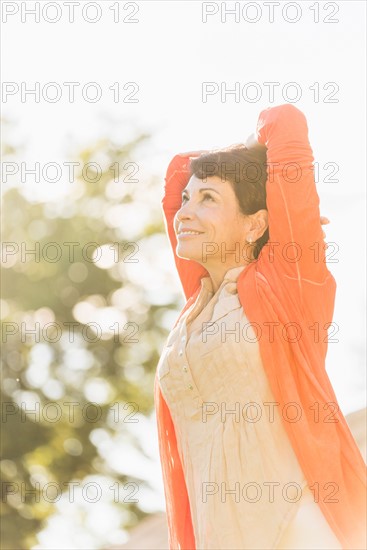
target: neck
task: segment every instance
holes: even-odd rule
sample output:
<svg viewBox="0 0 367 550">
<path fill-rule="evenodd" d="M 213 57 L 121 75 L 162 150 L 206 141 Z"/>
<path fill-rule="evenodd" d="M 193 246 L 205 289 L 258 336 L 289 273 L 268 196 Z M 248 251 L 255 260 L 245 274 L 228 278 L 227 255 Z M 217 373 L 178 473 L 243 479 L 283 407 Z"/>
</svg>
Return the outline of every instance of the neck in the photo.
<svg viewBox="0 0 367 550">
<path fill-rule="evenodd" d="M 253 262 L 248 260 L 244 260 L 241 262 L 225 263 L 221 263 L 213 265 L 202 264 L 208 272 L 210 277 L 214 293 L 218 290 L 224 279 L 225 275 L 227 271 L 233 268 L 237 267 L 237 268 L 245 266 Z"/>
</svg>

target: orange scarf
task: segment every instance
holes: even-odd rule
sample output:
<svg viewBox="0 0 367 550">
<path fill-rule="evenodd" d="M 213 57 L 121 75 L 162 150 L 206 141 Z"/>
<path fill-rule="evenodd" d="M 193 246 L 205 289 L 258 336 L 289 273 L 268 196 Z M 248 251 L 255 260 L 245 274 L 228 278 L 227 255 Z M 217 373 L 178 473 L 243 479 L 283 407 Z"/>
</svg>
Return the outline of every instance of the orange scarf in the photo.
<svg viewBox="0 0 367 550">
<path fill-rule="evenodd" d="M 335 280 L 326 265 L 323 236 L 320 222 L 319 201 L 314 180 L 313 155 L 308 139 L 308 129 L 305 117 L 301 111 L 292 105 L 286 104 L 266 109 L 260 113 L 257 126 L 257 141 L 267 147 L 268 178 L 266 185 L 270 240 L 262 250 L 259 258 L 242 271 L 238 279 L 238 295 L 245 314 L 257 334 L 261 357 L 279 411 L 286 410 L 290 403 L 296 404 L 292 412 L 298 411 L 297 421 L 292 422 L 282 415 L 285 428 L 315 500 L 345 550 L 361 550 L 366 548 L 365 519 L 367 515 L 366 502 L 366 469 L 365 464 L 337 402 L 336 397 L 325 369 L 328 337 L 333 338 L 333 329 L 328 336 L 327 329 L 332 323 L 336 286 Z M 154 391 L 160 453 L 165 492 L 170 550 L 196 550 L 188 495 L 176 440 L 175 430 L 169 409 L 162 395 L 156 375 Z M 189 180 L 189 157 L 176 155 L 169 165 L 166 176 L 165 195 L 162 200 L 167 233 L 173 249 L 175 261 L 187 301 L 176 322 L 198 296 L 201 277 L 209 275 L 206 269 L 195 261 L 178 258 L 175 253 L 177 242 L 173 227 L 173 219 L 181 204 L 181 192 Z M 296 252 L 299 259 L 293 261 Z"/>
</svg>

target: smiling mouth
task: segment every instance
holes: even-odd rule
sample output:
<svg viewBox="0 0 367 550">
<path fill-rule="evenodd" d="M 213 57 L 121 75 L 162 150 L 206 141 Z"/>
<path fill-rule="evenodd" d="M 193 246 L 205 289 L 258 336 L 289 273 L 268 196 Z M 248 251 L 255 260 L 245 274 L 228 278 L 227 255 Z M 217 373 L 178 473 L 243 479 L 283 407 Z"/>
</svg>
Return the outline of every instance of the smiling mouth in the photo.
<svg viewBox="0 0 367 550">
<path fill-rule="evenodd" d="M 203 232 L 191 231 L 183 231 L 179 233 L 178 233 L 177 237 L 180 238 L 180 237 L 191 236 L 195 236 L 203 234 L 201 233 Z"/>
</svg>

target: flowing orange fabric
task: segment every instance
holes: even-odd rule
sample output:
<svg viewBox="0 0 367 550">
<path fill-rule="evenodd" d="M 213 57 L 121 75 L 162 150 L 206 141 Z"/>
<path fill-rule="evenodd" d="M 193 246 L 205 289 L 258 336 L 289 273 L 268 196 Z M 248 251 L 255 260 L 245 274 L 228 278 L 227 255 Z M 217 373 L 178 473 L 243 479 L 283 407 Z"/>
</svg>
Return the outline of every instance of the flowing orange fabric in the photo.
<svg viewBox="0 0 367 550">
<path fill-rule="evenodd" d="M 308 129 L 305 115 L 293 105 L 285 104 L 263 110 L 259 116 L 256 132 L 259 143 L 267 146 L 267 180 L 266 185 L 269 226 L 269 241 L 262 250 L 258 259 L 241 272 L 238 281 L 238 294 L 242 306 L 257 335 L 263 365 L 280 411 L 289 410 L 289 416 L 282 414 L 285 428 L 315 500 L 345 550 L 366 549 L 365 527 L 366 515 L 366 466 L 340 409 L 325 368 L 328 339 L 327 328 L 331 326 L 335 299 L 336 283 L 325 261 L 325 248 L 320 221 L 319 200 L 314 180 L 313 153 L 308 140 Z M 160 452 L 171 550 L 196 550 L 189 502 L 172 419 L 161 392 L 156 375 L 154 390 Z M 181 192 L 188 182 L 190 157 L 176 155 L 168 166 L 164 195 L 162 202 L 167 233 L 174 253 L 176 265 L 187 301 L 176 322 L 195 299 L 200 289 L 200 278 L 209 275 L 206 269 L 195 261 L 178 258 L 175 252 L 177 243 L 172 221 L 181 204 Z"/>
</svg>

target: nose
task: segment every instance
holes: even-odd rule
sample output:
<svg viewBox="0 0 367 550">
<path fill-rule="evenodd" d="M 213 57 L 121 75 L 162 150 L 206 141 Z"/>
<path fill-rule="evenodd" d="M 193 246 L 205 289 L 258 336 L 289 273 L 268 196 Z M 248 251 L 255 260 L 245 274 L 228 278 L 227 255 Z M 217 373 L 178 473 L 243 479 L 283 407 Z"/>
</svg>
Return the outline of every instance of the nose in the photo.
<svg viewBox="0 0 367 550">
<path fill-rule="evenodd" d="M 192 208 L 190 204 L 190 201 L 186 201 L 180 208 L 177 212 L 176 215 L 178 221 L 180 221 L 184 219 L 192 218 L 193 214 L 192 213 Z"/>
<path fill-rule="evenodd" d="M 176 233 L 178 232 L 178 228 L 180 224 L 184 222 L 185 220 L 189 220 L 193 218 L 192 210 L 188 203 L 190 201 L 186 201 L 180 208 L 176 213 L 174 223 L 174 228 Z"/>
</svg>

